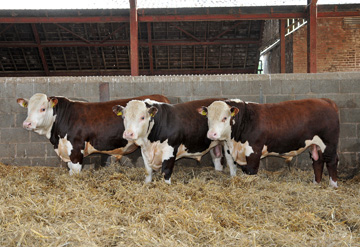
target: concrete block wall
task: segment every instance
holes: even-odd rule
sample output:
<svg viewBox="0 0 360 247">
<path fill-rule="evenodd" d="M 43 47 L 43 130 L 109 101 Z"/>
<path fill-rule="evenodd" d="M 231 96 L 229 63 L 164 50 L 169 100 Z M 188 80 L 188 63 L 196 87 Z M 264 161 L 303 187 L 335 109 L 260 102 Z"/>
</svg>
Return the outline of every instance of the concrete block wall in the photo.
<svg viewBox="0 0 360 247">
<path fill-rule="evenodd" d="M 43 77 L 21 78 L 0 78 L 0 162 L 13 165 L 27 165 L 58 166 L 61 162 L 53 150 L 52 146 L 46 138 L 35 133 L 27 131 L 22 128 L 22 123 L 27 114 L 25 109 L 20 107 L 16 102 L 16 98 L 23 97 L 28 98 L 38 92 L 45 93 L 50 96 L 57 95 L 88 100 L 94 102 L 99 101 L 100 97 L 99 85 L 103 83 L 109 83 L 109 91 L 110 99 L 125 98 L 147 94 L 165 94 L 174 104 L 199 99 L 213 97 L 239 98 L 245 101 L 251 101 L 261 103 L 273 103 L 288 100 L 325 97 L 332 99 L 338 104 L 340 110 L 341 132 L 339 149 L 340 161 L 339 172 L 345 177 L 349 177 L 359 172 L 360 166 L 360 72 L 350 72 L 348 73 L 299 74 L 238 75 L 172 76 L 130 77 L 126 76 L 116 77 Z M 283 159 L 275 158 L 266 158 L 261 163 L 262 167 L 269 170 L 275 170 L 286 165 Z M 311 163 L 307 152 L 292 160 L 291 165 L 306 169 L 311 169 Z M 99 163 L 99 156 L 93 155 L 86 158 L 86 163 Z M 141 159 L 132 157 L 129 162 L 141 163 Z M 209 157 L 205 157 L 204 164 L 210 163 Z M 185 162 L 196 164 L 186 158 Z"/>
</svg>

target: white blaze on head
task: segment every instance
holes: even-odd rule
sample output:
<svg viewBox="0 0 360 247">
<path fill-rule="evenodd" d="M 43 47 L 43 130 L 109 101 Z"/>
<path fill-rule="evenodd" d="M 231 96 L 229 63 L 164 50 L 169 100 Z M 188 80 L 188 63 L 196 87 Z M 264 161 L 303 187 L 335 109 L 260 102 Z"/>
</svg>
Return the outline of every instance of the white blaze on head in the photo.
<svg viewBox="0 0 360 247">
<path fill-rule="evenodd" d="M 23 123 L 23 127 L 29 130 L 33 130 L 41 135 L 45 135 L 50 139 L 50 131 L 55 119 L 53 115 L 53 108 L 57 103 L 57 99 L 50 99 L 44 94 L 37 93 L 32 96 L 29 100 L 20 98 L 16 101 L 22 106 L 28 109 L 28 115 Z"/>
<path fill-rule="evenodd" d="M 154 117 L 157 111 L 157 108 L 153 106 L 149 107 L 148 108 L 144 101 L 132 100 L 126 106 L 122 111 L 123 119 L 124 117 L 124 122 L 125 130 L 123 135 L 124 139 L 136 141 L 138 139 L 145 138 L 150 132 L 152 125 L 149 129 L 150 119 Z"/>
<path fill-rule="evenodd" d="M 208 129 L 207 137 L 212 140 L 225 140 L 231 138 L 231 127 L 230 123 L 231 117 L 235 115 L 239 109 L 231 107 L 222 101 L 214 101 L 210 106 L 206 108 L 208 112 L 203 115 L 207 115 L 208 119 L 209 131 Z"/>
</svg>

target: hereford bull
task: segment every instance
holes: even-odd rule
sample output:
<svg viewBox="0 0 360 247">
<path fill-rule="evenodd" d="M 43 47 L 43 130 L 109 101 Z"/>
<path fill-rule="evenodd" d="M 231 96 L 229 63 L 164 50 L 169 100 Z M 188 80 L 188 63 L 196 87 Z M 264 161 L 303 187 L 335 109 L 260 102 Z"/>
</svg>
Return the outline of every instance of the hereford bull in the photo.
<svg viewBox="0 0 360 247">
<path fill-rule="evenodd" d="M 64 97 L 49 97 L 44 94 L 37 93 L 30 98 L 30 100 L 20 98 L 16 100 L 21 106 L 28 109 L 28 115 L 26 119 L 23 123 L 23 127 L 28 130 L 32 130 L 41 135 L 45 135 L 54 146 L 55 151 L 60 158 L 68 165 L 70 174 L 79 173 L 82 168 L 83 157 L 93 153 L 102 153 L 116 156 L 119 159 L 125 154 L 133 152 L 138 147 L 132 142 L 122 138 L 124 127 L 122 119 L 115 116 L 112 111 L 112 105 L 117 104 L 125 106 L 128 101 L 135 99 L 151 99 L 166 102 L 170 102 L 167 98 L 161 95 L 151 95 L 128 99 L 121 99 L 112 101 L 91 103 L 70 100 Z"/>
<path fill-rule="evenodd" d="M 248 174 L 256 174 L 258 171 L 260 159 L 269 156 L 278 156 L 290 160 L 295 156 L 310 148 L 311 157 L 313 161 L 314 174 L 315 174 L 314 182 L 320 183 L 325 161 L 330 177 L 330 186 L 337 187 L 337 166 L 338 162 L 337 149 L 339 137 L 339 124 L 338 109 L 335 103 L 328 99 L 305 99 L 272 104 L 261 104 L 244 102 L 240 100 L 217 101 L 212 103 L 209 107 L 203 107 L 198 109 L 199 113 L 207 116 L 209 128 L 207 135 L 209 139 L 217 141 L 224 141 L 225 156 L 229 165 L 236 167 L 236 163 L 241 165 L 242 170 Z M 231 162 L 233 159 L 237 163 Z"/>
<path fill-rule="evenodd" d="M 184 157 L 196 158 L 199 161 L 203 155 L 213 148 L 211 154 L 216 170 L 222 170 L 221 158 L 222 156 L 222 148 L 217 141 L 211 141 L 206 135 L 208 128 L 206 119 L 202 117 L 197 113 L 197 109 L 203 105 L 209 105 L 217 99 L 205 99 L 172 105 L 148 100 L 143 101 L 135 100 L 129 102 L 125 108 L 121 106 L 114 106 L 113 110 L 118 115 L 122 115 L 124 119 L 125 130 L 123 135 L 124 139 L 134 142 L 140 146 L 147 173 L 145 181 L 147 183 L 152 182 L 152 172 L 161 168 L 166 183 L 170 184 L 175 160 Z"/>
</svg>

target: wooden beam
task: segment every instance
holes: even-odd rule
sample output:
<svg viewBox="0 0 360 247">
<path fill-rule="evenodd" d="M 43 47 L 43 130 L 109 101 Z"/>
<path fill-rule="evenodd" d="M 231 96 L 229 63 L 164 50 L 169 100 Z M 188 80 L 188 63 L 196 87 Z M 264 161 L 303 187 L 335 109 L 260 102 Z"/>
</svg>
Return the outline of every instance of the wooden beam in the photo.
<svg viewBox="0 0 360 247">
<path fill-rule="evenodd" d="M 151 24 L 149 21 L 147 24 L 148 41 L 149 57 L 150 72 L 152 75 L 154 71 L 153 56 L 153 52 L 152 41 L 152 37 L 151 33 L 152 34 Z"/>
<path fill-rule="evenodd" d="M 37 44 L 40 57 L 42 62 L 43 68 L 45 72 L 46 75 L 49 75 L 49 71 L 48 67 L 43 50 L 41 46 L 41 42 L 39 36 L 36 26 L 37 25 L 33 23 L 31 24 L 34 36 Z"/>
<path fill-rule="evenodd" d="M 315 73 L 317 72 L 316 55 L 316 46 L 317 38 L 316 40 L 317 30 L 317 0 L 308 0 L 308 7 L 307 34 L 307 72 L 310 73 Z"/>
<path fill-rule="evenodd" d="M 129 0 L 130 2 L 130 52 L 131 60 L 130 58 L 131 64 L 130 63 L 131 71 L 131 75 L 134 76 L 139 76 L 139 54 L 138 47 L 139 49 L 138 30 L 138 25 L 137 4 L 137 0 Z"/>
<path fill-rule="evenodd" d="M 285 54 L 286 50 L 285 45 L 285 41 L 286 23 L 286 19 L 282 19 L 279 21 L 280 29 L 280 73 L 286 73 L 286 58 Z"/>
</svg>

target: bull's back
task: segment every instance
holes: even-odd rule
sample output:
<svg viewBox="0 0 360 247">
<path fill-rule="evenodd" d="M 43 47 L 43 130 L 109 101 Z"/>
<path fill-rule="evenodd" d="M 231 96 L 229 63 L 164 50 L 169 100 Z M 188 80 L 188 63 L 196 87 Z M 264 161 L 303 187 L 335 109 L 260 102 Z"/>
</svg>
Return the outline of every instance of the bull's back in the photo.
<svg viewBox="0 0 360 247">
<path fill-rule="evenodd" d="M 314 136 L 318 136 L 324 143 L 336 143 L 337 145 L 339 134 L 339 120 L 336 103 L 328 99 L 304 99 L 306 100 L 289 101 L 276 104 L 270 104 L 258 105 L 259 129 L 261 129 L 266 140 L 269 150 L 280 152 L 284 152 L 291 151 L 303 146 L 306 141 L 314 138 Z"/>
</svg>

